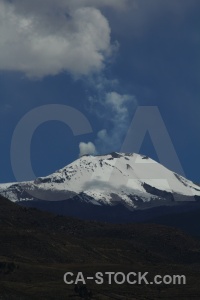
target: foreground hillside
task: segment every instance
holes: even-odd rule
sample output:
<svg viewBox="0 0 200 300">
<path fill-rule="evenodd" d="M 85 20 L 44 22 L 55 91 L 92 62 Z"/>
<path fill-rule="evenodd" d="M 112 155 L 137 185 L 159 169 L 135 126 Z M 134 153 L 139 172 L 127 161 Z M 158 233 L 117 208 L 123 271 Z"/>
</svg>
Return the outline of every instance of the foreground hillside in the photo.
<svg viewBox="0 0 200 300">
<path fill-rule="evenodd" d="M 148 271 L 153 276 L 160 274 L 184 274 L 187 278 L 187 285 L 130 285 L 126 284 L 122 285 L 109 284 L 97 285 L 92 281 L 87 283 L 93 294 L 93 299 L 198 299 L 200 295 L 200 289 L 198 284 L 200 277 L 200 242 L 173 228 L 150 224 L 113 225 L 79 220 L 51 214 L 31 208 L 21 207 L 1 197 L 0 204 L 0 299 L 81 299 L 75 294 L 73 285 L 65 285 L 63 281 L 64 273 L 70 271 L 76 273 L 80 271 L 87 275 L 93 275 L 97 272 L 144 272 Z"/>
</svg>

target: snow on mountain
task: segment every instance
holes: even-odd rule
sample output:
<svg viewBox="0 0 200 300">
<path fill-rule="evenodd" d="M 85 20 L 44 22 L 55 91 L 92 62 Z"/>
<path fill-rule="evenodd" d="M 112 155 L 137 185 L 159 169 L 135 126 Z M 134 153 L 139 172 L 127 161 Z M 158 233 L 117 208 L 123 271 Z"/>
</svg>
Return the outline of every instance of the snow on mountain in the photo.
<svg viewBox="0 0 200 300">
<path fill-rule="evenodd" d="M 38 199 L 41 200 L 52 200 L 57 201 L 71 199 L 76 196 L 82 201 L 96 205 L 112 205 L 120 203 L 131 209 L 138 208 L 143 204 L 161 205 L 159 203 L 168 203 L 169 195 L 173 195 L 173 201 L 193 199 L 197 196 L 200 196 L 200 187 L 196 185 L 192 182 L 166 168 L 162 165 L 146 156 L 135 154 L 117 153 L 115 152 L 107 155 L 99 156 L 85 155 L 65 167 L 46 177 L 41 177 L 29 182 L 5 184 L 0 185 L 0 193 L 13 201 L 25 201 Z"/>
</svg>

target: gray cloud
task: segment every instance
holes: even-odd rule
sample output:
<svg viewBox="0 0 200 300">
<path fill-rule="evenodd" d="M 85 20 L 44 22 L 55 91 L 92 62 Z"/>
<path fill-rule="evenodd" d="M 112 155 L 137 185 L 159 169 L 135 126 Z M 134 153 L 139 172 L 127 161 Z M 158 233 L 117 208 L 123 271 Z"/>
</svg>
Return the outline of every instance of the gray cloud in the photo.
<svg viewBox="0 0 200 300">
<path fill-rule="evenodd" d="M 114 30 L 124 30 L 123 34 L 130 35 L 133 33 L 138 34 L 144 29 L 150 20 L 154 20 L 154 17 L 164 12 L 169 11 L 180 17 L 186 12 L 188 8 L 197 3 L 197 0 L 171 0 L 167 1 L 153 0 L 73 0 L 36 0 L 32 1 L 24 0 L 18 0 L 12 1 L 4 0 L 0 0 L 0 45 L 1 49 L 0 56 L 0 70 L 9 71 L 19 71 L 24 73 L 30 77 L 43 77 L 49 75 L 55 75 L 66 70 L 75 76 L 86 75 L 101 71 L 104 67 L 107 59 L 112 53 L 113 49 L 111 42 L 111 28 L 109 22 L 101 11 L 109 8 L 116 11 L 112 15 L 116 22 L 110 20 Z M 131 27 L 129 31 L 125 30 L 127 23 Z"/>
<path fill-rule="evenodd" d="M 75 76 L 86 75 L 103 70 L 106 59 L 112 54 L 111 36 L 111 30 L 108 21 L 100 11 L 99 7 L 109 6 L 114 9 L 124 9 L 126 2 L 121 0 L 109 1 L 70 0 L 66 1 L 62 0 L 55 1 L 49 0 L 36 0 L 32 1 L 24 0 L 20 0 L 10 1 L 0 0 L 0 46 L 1 50 L 0 55 L 0 70 L 7 71 L 19 71 L 24 73 L 30 77 L 43 77 L 49 75 L 55 75 L 63 71 L 67 71 Z"/>
</svg>

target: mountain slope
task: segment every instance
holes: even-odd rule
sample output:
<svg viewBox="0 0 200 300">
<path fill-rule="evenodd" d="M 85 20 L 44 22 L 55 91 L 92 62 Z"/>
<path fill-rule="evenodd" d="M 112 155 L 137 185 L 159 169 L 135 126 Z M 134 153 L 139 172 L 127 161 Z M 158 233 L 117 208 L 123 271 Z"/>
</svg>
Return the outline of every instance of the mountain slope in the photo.
<svg viewBox="0 0 200 300">
<path fill-rule="evenodd" d="M 106 205 L 113 206 L 117 204 L 121 204 L 131 210 L 140 209 L 163 205 L 172 205 L 180 201 L 194 201 L 196 197 L 200 197 L 200 187 L 181 176 L 169 170 L 155 161 L 145 156 L 135 154 L 115 153 L 117 152 L 102 156 L 95 156 L 87 155 L 80 158 L 64 168 L 46 177 L 38 178 L 34 181 L 30 182 L 0 185 L 0 194 L 8 198 L 13 201 L 44 200 L 51 201 L 61 201 L 75 198 L 81 202 L 87 203 L 98 206 L 102 206 Z"/>
</svg>

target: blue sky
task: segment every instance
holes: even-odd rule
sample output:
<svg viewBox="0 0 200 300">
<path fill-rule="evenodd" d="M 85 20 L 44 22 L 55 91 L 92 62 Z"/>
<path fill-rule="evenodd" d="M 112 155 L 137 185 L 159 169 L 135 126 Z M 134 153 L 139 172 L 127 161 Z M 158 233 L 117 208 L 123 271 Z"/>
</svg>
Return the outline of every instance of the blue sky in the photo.
<svg viewBox="0 0 200 300">
<path fill-rule="evenodd" d="M 16 126 L 24 116 L 35 108 L 45 105 L 56 104 L 68 105 L 80 111 L 91 124 L 92 132 L 87 134 L 74 136 L 70 128 L 60 121 L 50 120 L 37 127 L 32 137 L 31 150 L 31 163 L 36 176 L 44 176 L 62 167 L 76 159 L 85 152 L 101 154 L 120 150 L 130 125 L 138 106 L 157 106 L 167 129 L 186 176 L 196 182 L 200 182 L 199 168 L 200 134 L 200 2 L 196 0 L 171 0 L 167 1 L 153 0 L 106 0 L 58 0 L 12 1 L 0 0 L 0 134 L 1 144 L 0 167 L 0 182 L 15 181 L 10 155 L 11 143 Z M 156 151 L 147 133 L 140 152 L 157 159 Z"/>
</svg>

